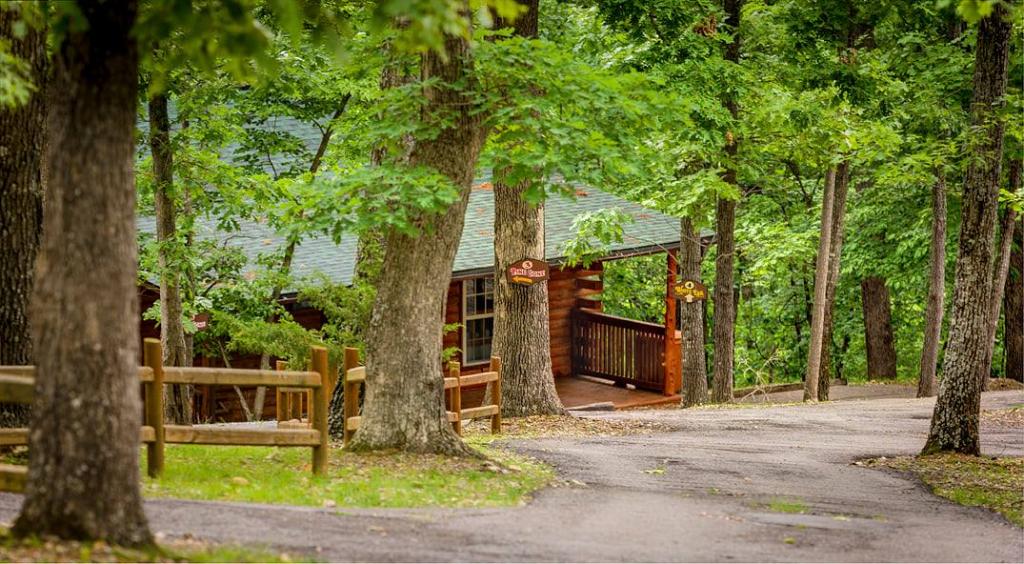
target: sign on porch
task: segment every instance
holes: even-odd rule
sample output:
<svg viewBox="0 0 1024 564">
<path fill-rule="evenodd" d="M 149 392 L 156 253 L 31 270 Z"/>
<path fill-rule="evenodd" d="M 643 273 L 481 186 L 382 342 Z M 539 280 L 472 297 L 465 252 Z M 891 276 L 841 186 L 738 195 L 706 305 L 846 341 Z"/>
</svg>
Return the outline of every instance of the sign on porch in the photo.
<svg viewBox="0 0 1024 564">
<path fill-rule="evenodd" d="M 547 280 L 549 277 L 549 266 L 547 262 L 537 259 L 523 259 L 510 265 L 507 270 L 508 281 L 513 284 L 528 286 Z"/>
<path fill-rule="evenodd" d="M 673 296 L 689 303 L 696 301 L 702 301 L 707 299 L 707 290 L 705 286 L 699 282 L 691 280 L 685 280 L 673 286 L 672 292 Z"/>
</svg>

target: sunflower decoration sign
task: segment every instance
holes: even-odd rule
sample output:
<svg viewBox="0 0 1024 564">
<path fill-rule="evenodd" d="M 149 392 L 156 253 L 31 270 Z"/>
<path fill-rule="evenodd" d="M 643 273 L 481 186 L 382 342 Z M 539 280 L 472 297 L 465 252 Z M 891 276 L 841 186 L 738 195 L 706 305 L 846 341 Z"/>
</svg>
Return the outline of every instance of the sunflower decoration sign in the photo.
<svg viewBox="0 0 1024 564">
<path fill-rule="evenodd" d="M 699 282 L 692 280 L 685 280 L 673 286 L 672 293 L 672 297 L 685 301 L 687 303 L 692 303 L 695 301 L 703 301 L 707 299 L 707 288 Z"/>
</svg>

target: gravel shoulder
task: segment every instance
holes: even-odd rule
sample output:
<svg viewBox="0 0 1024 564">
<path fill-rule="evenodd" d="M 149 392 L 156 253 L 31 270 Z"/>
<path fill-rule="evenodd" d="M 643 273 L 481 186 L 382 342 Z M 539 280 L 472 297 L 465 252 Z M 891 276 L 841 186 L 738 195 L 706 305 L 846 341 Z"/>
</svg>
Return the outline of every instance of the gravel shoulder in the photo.
<svg viewBox="0 0 1024 564">
<path fill-rule="evenodd" d="M 1024 533 L 994 512 L 963 507 L 930 494 L 924 486 L 906 475 L 857 466 L 854 461 L 868 457 L 916 454 L 926 437 L 933 399 L 878 399 L 798 406 L 616 412 L 586 415 L 599 419 L 640 419 L 670 432 L 609 437 L 557 438 L 515 441 L 509 447 L 551 463 L 566 481 L 537 493 L 533 502 L 521 507 L 485 509 L 353 510 L 165 500 L 148 501 L 147 508 L 154 529 L 169 537 L 193 536 L 207 541 L 270 545 L 276 550 L 323 560 L 425 561 L 1024 561 Z M 1024 432 L 1019 427 L 983 423 L 983 450 L 990 455 L 1024 455 Z M 1024 403 L 1024 392 L 986 392 L 982 408 L 994 410 Z M 0 520 L 14 520 L 21 498 L 4 493 L 0 498 Z"/>
</svg>

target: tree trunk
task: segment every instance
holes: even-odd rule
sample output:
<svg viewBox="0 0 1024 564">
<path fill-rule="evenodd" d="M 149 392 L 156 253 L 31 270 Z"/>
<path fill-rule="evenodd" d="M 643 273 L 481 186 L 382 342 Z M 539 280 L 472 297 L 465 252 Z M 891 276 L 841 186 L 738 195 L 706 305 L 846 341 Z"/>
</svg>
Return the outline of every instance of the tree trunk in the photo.
<svg viewBox="0 0 1024 564">
<path fill-rule="evenodd" d="M 163 363 L 167 366 L 187 367 L 192 365 L 191 352 L 188 347 L 182 318 L 183 314 L 179 267 L 175 262 L 178 235 L 176 229 L 176 214 L 173 177 L 173 149 L 170 139 L 170 121 L 168 111 L 168 99 L 166 94 L 156 94 L 149 98 L 150 149 L 152 157 L 155 188 L 156 234 L 158 246 L 158 260 L 160 275 L 160 335 L 163 351 Z M 165 390 L 165 412 L 167 420 L 177 424 L 192 424 L 193 387 L 189 385 L 166 385 Z"/>
<path fill-rule="evenodd" d="M 985 364 L 985 343 L 988 338 L 987 326 L 990 312 L 993 243 L 1003 147 L 1004 121 L 998 116 L 1004 107 L 1011 28 L 1006 7 L 997 3 L 991 14 L 980 22 L 976 48 L 972 110 L 972 136 L 981 136 L 970 147 L 961 208 L 961 222 L 950 327 L 943 367 L 943 376 L 924 453 L 951 451 L 976 455 L 980 453 L 978 426 L 980 411 L 980 377 L 988 368 Z"/>
<path fill-rule="evenodd" d="M 819 245 L 815 270 L 813 308 L 811 318 L 811 329 L 808 347 L 808 361 L 805 377 L 804 401 L 818 399 L 818 381 L 821 370 L 821 360 L 824 332 L 824 318 L 827 281 L 829 272 L 829 254 L 831 247 L 832 226 L 836 181 L 836 170 L 830 168 L 827 173 L 823 194 Z"/>
<path fill-rule="evenodd" d="M 0 182 L 0 279 L 0 365 L 26 365 L 34 363 L 28 312 L 33 283 L 33 269 L 38 250 L 42 217 L 43 187 L 43 157 L 45 148 L 46 88 L 46 30 L 29 27 L 20 39 L 13 34 L 13 26 L 20 16 L 17 10 L 0 9 L 0 37 L 7 41 L 10 54 L 26 62 L 31 67 L 31 76 L 36 90 L 25 105 L 15 108 L 0 108 Z M 29 423 L 29 407 L 21 404 L 0 404 L 0 427 L 26 427 Z"/>
<path fill-rule="evenodd" d="M 895 379 L 897 374 L 897 363 L 891 315 L 891 301 L 885 278 L 870 276 L 861 281 L 863 317 L 864 321 L 867 358 L 867 376 L 869 380 L 886 379 Z"/>
<path fill-rule="evenodd" d="M 1001 242 L 995 263 L 990 308 L 990 316 L 988 320 L 988 339 L 986 343 L 986 368 L 981 377 L 981 390 L 986 390 L 989 377 L 991 371 L 998 325 L 1004 293 L 1008 277 L 1017 213 L 1012 207 L 1007 207 L 1000 223 Z M 1012 159 L 1010 163 L 1009 176 L 1010 190 L 1015 192 L 1020 189 L 1021 173 L 1021 163 L 1019 159 Z"/>
<path fill-rule="evenodd" d="M 824 325 L 821 367 L 818 384 L 818 393 L 817 400 L 822 401 L 828 401 L 832 376 L 832 354 L 831 356 L 834 323 L 833 319 L 836 293 L 839 279 L 845 220 L 845 208 L 850 178 L 849 160 L 844 160 L 837 168 L 830 243 L 828 276 L 826 286 L 825 310 L 823 315 Z"/>
<path fill-rule="evenodd" d="M 547 283 L 543 282 L 529 286 L 514 285 L 508 281 L 505 271 L 512 263 L 527 258 L 544 258 L 544 205 L 533 206 L 522 197 L 529 182 L 509 186 L 503 180 L 503 175 L 496 171 L 494 184 L 495 214 L 495 288 L 493 352 L 503 360 L 502 383 L 502 414 L 509 416 L 521 416 L 565 413 L 556 389 L 551 364 Z"/>
<path fill-rule="evenodd" d="M 937 367 L 943 315 L 945 283 L 945 254 L 947 219 L 945 173 L 939 172 L 932 191 L 932 234 L 929 269 L 930 273 L 923 342 L 917 397 L 933 397 L 937 391 Z"/>
<path fill-rule="evenodd" d="M 441 364 L 443 314 L 452 265 L 461 237 L 465 214 L 477 161 L 485 136 L 482 119 L 469 94 L 475 87 L 471 71 L 472 59 L 469 43 L 465 39 L 448 36 L 445 41 L 446 59 L 433 52 L 422 54 L 422 78 L 439 78 L 439 83 L 424 87 L 426 106 L 423 115 L 429 116 L 441 110 L 448 119 L 435 137 L 417 141 L 410 158 L 411 164 L 431 167 L 448 177 L 459 190 L 459 199 L 441 215 L 422 215 L 417 222 L 423 229 L 417 237 L 394 230 L 388 232 L 385 245 L 386 250 L 367 338 L 367 381 L 361 425 L 349 446 L 354 450 L 394 449 L 471 456 L 471 451 L 454 432 L 446 417 Z"/>
<path fill-rule="evenodd" d="M 526 258 L 545 259 L 544 207 L 531 205 L 523 197 L 531 181 L 510 185 L 506 180 L 506 170 L 494 169 L 494 220 L 495 286 L 493 352 L 503 359 L 502 386 L 502 414 L 508 416 L 521 416 L 565 413 L 555 387 L 551 364 L 547 282 L 525 286 L 510 284 L 505 273 L 510 264 Z M 513 23 L 497 21 L 494 28 L 512 27 L 516 36 L 533 39 L 538 35 L 538 0 L 529 0 L 522 4 L 526 9 Z"/>
<path fill-rule="evenodd" d="M 682 331 L 682 340 L 683 408 L 708 403 L 707 377 L 707 369 L 705 361 L 703 307 L 704 301 L 687 302 L 681 299 L 679 307 L 680 320 Z M 691 218 L 686 217 L 681 220 L 680 276 L 684 280 L 701 281 L 701 265 L 702 259 L 700 235 Z"/>
<path fill-rule="evenodd" d="M 716 229 L 717 247 L 714 298 L 714 366 L 712 400 L 717 403 L 731 401 L 733 386 L 734 336 L 736 313 L 735 297 L 733 292 L 734 280 L 735 224 L 736 201 L 718 198 L 716 206 Z M 726 46 L 725 59 L 734 64 L 739 64 L 741 43 L 739 34 L 742 0 L 723 0 L 726 14 L 726 24 L 733 34 L 731 42 Z M 728 131 L 726 141 L 726 152 L 730 161 L 736 159 L 738 144 L 733 132 Z M 724 174 L 724 181 L 737 186 L 736 163 L 730 163 Z M 739 108 L 734 96 L 730 95 L 725 104 L 733 120 L 737 120 Z"/>
<path fill-rule="evenodd" d="M 1018 221 L 1014 234 L 1014 244 L 1011 253 L 1010 268 L 1004 298 L 1004 326 L 1005 376 L 1024 383 L 1024 250 L 1024 222 Z"/>
<path fill-rule="evenodd" d="M 719 198 L 716 207 L 717 248 L 714 299 L 714 365 L 712 401 L 718 403 L 731 401 L 733 385 L 734 329 L 735 309 L 733 289 L 733 266 L 735 246 L 734 230 L 736 201 Z M 728 174 L 735 175 L 734 171 Z"/>
<path fill-rule="evenodd" d="M 151 545 L 153 541 L 142 506 L 139 467 L 139 427 L 142 415 L 137 369 L 139 361 L 139 334 L 136 277 L 137 251 L 133 170 L 135 111 L 138 92 L 138 55 L 132 31 L 137 9 L 135 0 L 82 1 L 77 2 L 86 26 L 69 28 L 53 59 L 54 69 L 47 126 L 47 191 L 42 242 L 32 303 L 33 333 L 37 360 L 36 397 L 29 440 L 31 452 L 24 504 L 13 531 L 19 536 L 36 535 L 75 539 L 100 539 L 125 546 Z"/>
</svg>

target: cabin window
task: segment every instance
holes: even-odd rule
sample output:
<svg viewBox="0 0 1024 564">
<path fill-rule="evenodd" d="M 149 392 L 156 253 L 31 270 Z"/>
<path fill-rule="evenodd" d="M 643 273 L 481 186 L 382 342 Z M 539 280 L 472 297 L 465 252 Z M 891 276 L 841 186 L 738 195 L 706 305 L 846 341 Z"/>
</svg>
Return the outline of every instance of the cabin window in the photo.
<svg viewBox="0 0 1024 564">
<path fill-rule="evenodd" d="M 467 365 L 488 362 L 490 358 L 494 323 L 494 278 L 478 278 L 463 281 L 463 362 Z"/>
</svg>

